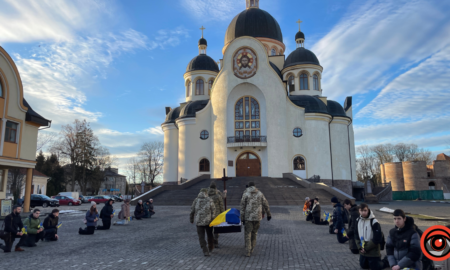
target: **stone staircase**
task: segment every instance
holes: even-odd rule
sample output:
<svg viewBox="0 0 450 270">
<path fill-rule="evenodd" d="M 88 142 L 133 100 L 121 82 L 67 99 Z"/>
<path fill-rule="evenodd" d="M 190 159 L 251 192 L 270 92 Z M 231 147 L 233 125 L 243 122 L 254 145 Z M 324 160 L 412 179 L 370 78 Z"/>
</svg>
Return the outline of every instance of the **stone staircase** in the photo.
<svg viewBox="0 0 450 270">
<path fill-rule="evenodd" d="M 330 200 L 334 196 L 323 189 L 309 188 L 305 188 L 290 179 L 282 178 L 256 177 L 238 177 L 227 181 L 227 206 L 239 206 L 241 198 L 246 185 L 250 182 L 253 181 L 258 189 L 264 194 L 270 205 L 303 205 L 305 197 L 319 197 L 321 204 L 331 204 Z M 211 180 L 207 179 L 199 182 L 185 189 L 179 190 L 166 190 L 158 194 L 153 197 L 155 205 L 191 205 L 193 201 L 197 196 L 201 188 L 209 187 Z M 223 181 L 216 180 L 219 191 L 223 191 Z"/>
</svg>

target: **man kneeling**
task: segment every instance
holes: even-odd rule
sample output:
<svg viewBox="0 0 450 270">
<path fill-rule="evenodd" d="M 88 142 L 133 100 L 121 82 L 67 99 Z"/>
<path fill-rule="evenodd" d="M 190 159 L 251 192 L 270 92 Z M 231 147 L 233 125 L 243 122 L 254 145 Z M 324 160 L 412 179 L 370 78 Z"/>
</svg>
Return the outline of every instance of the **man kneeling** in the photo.
<svg viewBox="0 0 450 270">
<path fill-rule="evenodd" d="M 41 225 L 40 226 L 41 222 L 39 218 L 40 214 L 40 210 L 38 209 L 34 209 L 32 214 L 30 214 L 28 218 L 26 218 L 23 224 L 27 227 L 27 232 L 28 236 L 25 245 L 29 247 L 34 247 L 39 240 L 43 240 L 44 236 L 44 229 Z"/>
<path fill-rule="evenodd" d="M 59 219 L 59 210 L 57 209 L 53 209 L 51 213 L 46 217 L 43 224 L 44 228 L 44 241 L 47 242 L 52 241 L 56 241 L 60 238 L 57 234 Z"/>
</svg>

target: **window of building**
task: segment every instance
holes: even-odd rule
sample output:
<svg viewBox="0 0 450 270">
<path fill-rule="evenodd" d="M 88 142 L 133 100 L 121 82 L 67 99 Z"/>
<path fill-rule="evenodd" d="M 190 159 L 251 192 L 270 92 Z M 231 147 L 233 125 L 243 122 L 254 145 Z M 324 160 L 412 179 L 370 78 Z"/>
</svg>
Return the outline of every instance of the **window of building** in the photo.
<svg viewBox="0 0 450 270">
<path fill-rule="evenodd" d="M 289 92 L 291 92 L 295 91 L 295 78 L 294 76 L 290 76 L 288 79 L 288 86 Z"/>
<path fill-rule="evenodd" d="M 300 90 L 306 90 L 310 89 L 308 87 L 308 75 L 304 73 L 303 72 L 300 76 Z"/>
<path fill-rule="evenodd" d="M 276 54 L 276 50 L 275 49 L 271 49 L 271 56 L 275 56 Z"/>
<path fill-rule="evenodd" d="M 435 190 L 435 183 L 433 182 L 429 182 L 429 190 Z"/>
<path fill-rule="evenodd" d="M 319 90 L 319 79 L 317 74 L 316 73 L 313 77 L 313 89 L 315 90 Z"/>
<path fill-rule="evenodd" d="M 209 80 L 208 85 L 208 95 L 210 96 L 211 95 L 211 91 L 214 81 L 213 80 Z"/>
<path fill-rule="evenodd" d="M 200 79 L 196 81 L 196 95 L 204 95 L 204 81 L 201 79 Z"/>
<path fill-rule="evenodd" d="M 301 137 L 302 135 L 302 130 L 299 128 L 295 128 L 293 131 L 293 136 L 296 137 Z"/>
<path fill-rule="evenodd" d="M 4 192 L 2 191 L 4 191 L 3 189 L 4 183 L 3 174 L 3 170 L 0 170 L 0 191 Z M 7 190 L 8 190 L 7 193 L 9 193 L 9 187 L 8 185 Z"/>
<path fill-rule="evenodd" d="M 294 158 L 293 163 L 293 170 L 305 170 L 305 161 L 303 157 L 299 156 L 298 156 Z"/>
<path fill-rule="evenodd" d="M 17 132 L 18 124 L 9 121 L 8 120 L 6 124 L 5 137 L 5 141 L 8 142 L 16 143 Z"/>
<path fill-rule="evenodd" d="M 209 132 L 205 130 L 203 130 L 200 135 L 200 138 L 203 140 L 205 140 L 209 138 Z"/>
<path fill-rule="evenodd" d="M 260 109 L 258 101 L 252 97 L 248 96 L 244 96 L 238 100 L 235 106 L 235 139 L 237 142 L 246 139 L 251 141 L 255 141 L 259 140 L 261 135 L 260 132 L 261 125 L 260 122 Z"/>
<path fill-rule="evenodd" d="M 191 88 L 191 84 L 190 80 L 187 84 L 186 93 L 186 97 L 189 97 L 190 95 Z"/>
<path fill-rule="evenodd" d="M 208 159 L 203 159 L 200 161 L 199 168 L 200 172 L 209 172 L 210 170 L 210 164 Z"/>
<path fill-rule="evenodd" d="M 0 97 L 3 97 L 3 91 L 2 82 L 0 79 Z"/>
</svg>

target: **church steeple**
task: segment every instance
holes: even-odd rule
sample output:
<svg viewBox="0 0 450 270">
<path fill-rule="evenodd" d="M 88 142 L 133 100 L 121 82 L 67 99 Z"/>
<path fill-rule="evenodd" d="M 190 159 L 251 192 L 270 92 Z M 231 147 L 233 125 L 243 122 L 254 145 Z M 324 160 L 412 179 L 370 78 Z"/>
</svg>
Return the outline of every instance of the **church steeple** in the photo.
<svg viewBox="0 0 450 270">
<path fill-rule="evenodd" d="M 246 7 L 247 9 L 254 8 L 259 8 L 259 0 L 246 0 Z"/>
<path fill-rule="evenodd" d="M 207 28 L 205 28 L 202 26 L 203 27 L 199 29 L 202 30 L 202 36 L 198 43 L 199 53 L 199 54 L 203 54 L 206 55 L 207 43 L 206 39 L 204 39 L 203 35 L 203 31 Z"/>
<path fill-rule="evenodd" d="M 302 22 L 300 19 L 295 23 L 298 23 L 299 25 L 299 33 L 298 31 L 295 37 L 296 43 L 296 48 L 303 47 L 304 47 L 305 36 L 303 32 L 301 32 L 301 27 L 300 25 Z"/>
</svg>

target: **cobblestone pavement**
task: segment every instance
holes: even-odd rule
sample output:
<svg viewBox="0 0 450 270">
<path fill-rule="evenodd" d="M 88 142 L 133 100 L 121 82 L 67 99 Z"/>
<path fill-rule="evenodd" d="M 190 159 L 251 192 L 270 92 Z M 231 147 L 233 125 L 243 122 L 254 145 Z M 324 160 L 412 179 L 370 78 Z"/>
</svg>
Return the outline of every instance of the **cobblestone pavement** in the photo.
<svg viewBox="0 0 450 270">
<path fill-rule="evenodd" d="M 199 245 L 194 225 L 189 223 L 189 206 L 159 206 L 155 204 L 156 214 L 153 218 L 141 221 L 133 221 L 127 226 L 112 226 L 111 231 L 96 231 L 94 235 L 88 236 L 78 235 L 77 231 L 80 226 L 85 226 L 82 222 L 84 211 L 61 214 L 63 225 L 59 232 L 61 241 L 49 243 L 39 242 L 36 248 L 24 248 L 25 252 L 0 253 L 0 269 L 50 269 L 359 269 L 358 256 L 350 253 L 347 244 L 338 244 L 335 235 L 328 234 L 328 226 L 317 226 L 305 221 L 299 206 L 275 206 L 271 207 L 273 217 L 271 221 L 264 220 L 259 231 L 257 245 L 253 257 L 245 258 L 244 240 L 243 233 L 223 234 L 220 238 L 220 248 L 214 250 L 211 257 L 204 257 Z M 408 212 L 441 216 L 445 215 L 450 216 L 450 205 L 421 202 L 397 202 L 386 205 L 372 205 L 371 209 L 378 209 L 384 206 L 391 208 L 401 208 Z M 391 215 L 375 211 L 375 215 L 379 220 L 385 233 L 394 226 Z M 436 223 L 427 221 L 416 221 L 423 230 Z M 323 205 L 324 211 L 332 211 L 331 205 Z M 115 204 L 116 210 L 120 206 Z M 69 208 L 76 210 L 83 208 Z"/>
</svg>

